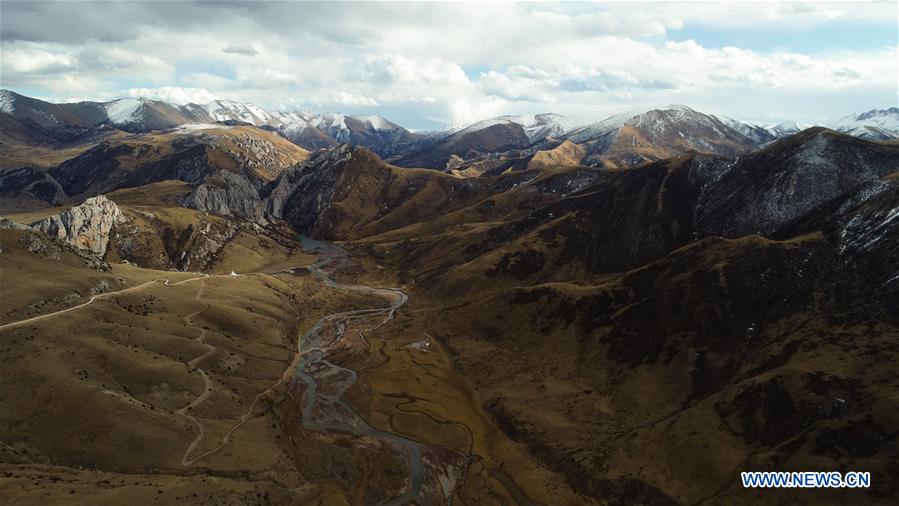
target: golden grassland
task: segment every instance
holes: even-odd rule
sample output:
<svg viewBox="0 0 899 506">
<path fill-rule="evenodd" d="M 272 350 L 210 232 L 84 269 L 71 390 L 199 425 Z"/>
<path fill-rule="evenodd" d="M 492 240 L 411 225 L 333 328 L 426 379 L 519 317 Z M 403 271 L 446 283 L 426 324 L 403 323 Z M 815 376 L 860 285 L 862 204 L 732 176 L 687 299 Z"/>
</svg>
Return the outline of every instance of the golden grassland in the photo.
<svg viewBox="0 0 899 506">
<path fill-rule="evenodd" d="M 95 146 L 101 142 L 114 140 L 128 136 L 124 132 L 117 131 L 88 141 L 62 147 L 54 147 L 30 144 L 14 138 L 7 137 L 0 142 L 0 169 L 21 167 L 27 165 L 48 168 L 75 157 Z"/>
<path fill-rule="evenodd" d="M 314 500 L 319 488 L 308 486 L 278 442 L 285 432 L 272 408 L 292 364 L 299 334 L 327 312 L 365 304 L 359 296 L 324 288 L 311 277 L 288 274 L 242 274 L 236 277 L 155 271 L 117 263 L 106 273 L 84 267 L 77 256 L 65 254 L 58 260 L 42 258 L 22 249 L 15 231 L 1 231 L 0 272 L 5 323 L 31 316 L 30 303 L 81 293 L 37 312 L 42 314 L 87 302 L 89 290 L 100 279 L 111 280 L 108 292 L 84 307 L 29 323 L 0 329 L 1 378 L 0 393 L 4 408 L 0 414 L 0 493 L 13 504 L 64 502 L 74 497 L 98 503 L 169 502 L 183 490 L 185 498 L 207 497 L 213 504 L 265 502 L 278 494 L 287 502 Z M 260 266 L 276 270 L 289 260 L 303 266 L 309 257 L 241 260 L 242 247 L 235 245 L 225 255 L 221 268 Z M 139 285 L 129 292 L 114 292 Z"/>
<path fill-rule="evenodd" d="M 409 285 L 402 288 L 412 294 L 410 301 L 398 311 L 395 319 L 366 335 L 371 346 L 369 354 L 355 355 L 345 366 L 357 371 L 360 379 L 347 393 L 348 400 L 370 424 L 383 430 L 395 432 L 416 440 L 457 450 L 469 459 L 469 470 L 453 504 L 595 504 L 593 500 L 573 491 L 561 476 L 542 465 L 520 444 L 510 439 L 484 410 L 482 391 L 456 367 L 454 355 L 442 344 L 443 337 L 432 324 L 443 318 L 447 309 L 439 301 Z M 401 286 L 394 270 L 381 270 L 367 258 L 356 256 L 365 283 L 370 286 Z M 407 346 L 426 337 L 430 337 L 428 351 L 424 352 Z"/>
<path fill-rule="evenodd" d="M 0 330 L 0 397 L 5 407 L 0 416 L 0 492 L 12 504 L 63 504 L 73 499 L 94 504 L 147 503 L 234 504 L 366 504 L 382 488 L 399 489 L 406 479 L 404 463 L 393 455 L 323 444 L 301 430 L 295 407 L 285 395 L 296 358 L 297 340 L 320 316 L 336 310 L 383 305 L 383 300 L 325 287 L 304 271 L 278 272 L 313 262 L 314 257 L 261 234 L 239 234 L 228 243 L 211 271 L 203 274 L 152 270 L 113 262 L 108 272 L 89 269 L 81 257 L 63 248 L 58 260 L 31 253 L 20 240 L 23 231 L 0 230 L 3 324 L 64 310 L 91 301 L 91 289 L 106 281 L 102 292 L 84 307 Z M 427 354 L 404 346 L 423 337 L 434 308 L 416 302 L 369 337 L 370 351 L 357 345 L 345 364 L 359 371 L 359 381 L 346 397 L 373 426 L 465 454 L 471 463 L 455 501 L 460 504 L 582 504 L 590 501 L 571 492 L 559 476 L 542 467 L 500 431 L 481 408 L 481 401 L 464 377 L 457 373 L 436 338 Z M 151 210 L 170 224 L 182 226 L 197 218 L 193 211 L 158 207 Z M 347 472 L 343 479 L 321 479 L 315 468 Z M 371 324 L 370 320 L 348 330 L 352 334 Z"/>
<path fill-rule="evenodd" d="M 509 439 L 482 410 L 482 400 L 466 379 L 454 369 L 445 349 L 439 343 L 439 336 L 432 336 L 427 353 L 407 346 L 430 334 L 426 329 L 427 321 L 436 314 L 437 308 L 415 305 L 399 313 L 397 318 L 381 328 L 369 340 L 373 349 L 366 359 L 353 363 L 351 367 L 359 371 L 360 380 L 350 393 L 350 400 L 374 426 L 434 445 L 455 449 L 468 457 L 470 466 L 465 482 L 457 492 L 458 504 L 551 504 L 568 505 L 593 503 L 588 498 L 574 493 L 560 477 L 535 462 L 522 447 Z"/>
</svg>

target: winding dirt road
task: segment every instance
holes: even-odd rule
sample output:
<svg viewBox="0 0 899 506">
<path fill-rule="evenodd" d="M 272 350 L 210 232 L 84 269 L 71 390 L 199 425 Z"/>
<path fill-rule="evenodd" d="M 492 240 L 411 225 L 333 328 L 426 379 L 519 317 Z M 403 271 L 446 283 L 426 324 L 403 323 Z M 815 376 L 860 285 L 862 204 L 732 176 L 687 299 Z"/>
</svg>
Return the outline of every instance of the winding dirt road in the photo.
<svg viewBox="0 0 899 506">
<path fill-rule="evenodd" d="M 162 282 L 166 286 L 177 286 L 185 283 L 216 276 L 218 275 L 204 275 L 172 283 L 166 278 L 156 279 L 124 289 L 95 295 L 85 302 L 62 310 L 18 321 L 0 325 L 0 330 L 26 324 L 37 321 L 58 316 L 62 314 L 82 308 L 87 306 L 98 300 L 121 294 L 130 292 L 145 288 L 153 284 Z"/>
<path fill-rule="evenodd" d="M 305 429 L 324 432 L 334 431 L 377 438 L 405 453 L 409 474 L 407 488 L 397 496 L 390 499 L 387 504 L 403 504 L 418 497 L 425 480 L 422 457 L 424 445 L 395 433 L 380 430 L 368 425 L 342 398 L 345 390 L 356 381 L 356 372 L 336 365 L 326 359 L 332 347 L 339 342 L 352 323 L 367 320 L 374 320 L 370 325 L 355 329 L 361 341 L 368 347 L 367 335 L 382 326 L 395 317 L 397 309 L 406 303 L 408 295 L 396 288 L 374 288 L 362 285 L 343 284 L 333 279 L 323 266 L 343 259 L 343 255 L 330 250 L 318 251 L 324 257 L 311 266 L 300 266 L 276 272 L 245 273 L 271 275 L 305 268 L 327 286 L 341 290 L 371 294 L 387 300 L 387 305 L 331 313 L 324 316 L 299 339 L 294 360 L 277 381 L 255 396 L 249 407 L 223 435 L 216 446 L 192 457 L 207 435 L 206 426 L 190 412 L 207 400 L 213 391 L 213 382 L 207 372 L 198 365 L 217 352 L 217 347 L 204 341 L 208 330 L 200 328 L 195 341 L 206 346 L 207 351 L 187 362 L 203 378 L 203 391 L 194 399 L 173 413 L 190 420 L 198 432 L 183 454 L 181 464 L 188 467 L 226 447 L 231 440 L 232 435 L 251 419 L 260 402 L 285 384 L 306 383 L 308 387 L 303 404 L 303 425 Z M 196 327 L 196 317 L 211 307 L 202 300 L 207 278 L 234 276 L 205 274 L 175 282 L 165 278 L 154 279 L 134 286 L 91 296 L 87 301 L 65 309 L 1 325 L 1 330 L 56 317 L 88 306 L 98 301 L 147 288 L 157 283 L 167 286 L 176 286 L 197 281 L 202 283 L 193 298 L 206 306 L 182 317 L 187 326 Z M 326 421 L 313 414 L 313 406 L 324 404 L 325 411 L 340 409 L 349 414 L 350 419 Z M 320 331 L 327 325 L 335 326 L 334 338 L 322 343 Z M 126 394 L 110 391 L 103 391 L 130 403 L 145 404 Z M 325 378 L 312 373 L 312 369 L 336 372 L 342 379 Z M 335 391 L 330 395 L 318 390 L 321 381 L 328 382 L 327 389 Z"/>
<path fill-rule="evenodd" d="M 203 392 L 195 399 L 183 407 L 175 411 L 175 413 L 188 419 L 194 423 L 198 430 L 198 434 L 188 447 L 182 459 L 182 465 L 190 467 L 197 459 L 189 459 L 190 455 L 205 435 L 205 426 L 195 417 L 187 413 L 205 401 L 212 392 L 212 382 L 205 370 L 196 366 L 201 362 L 216 352 L 219 348 L 204 342 L 207 330 L 201 328 L 198 336 L 194 341 L 203 344 L 209 348 L 205 353 L 189 361 L 188 364 L 196 369 L 204 381 Z M 204 308 L 193 313 L 186 315 L 183 319 L 187 325 L 196 326 L 194 318 L 209 309 L 211 305 L 207 304 Z M 204 278 L 194 298 L 200 302 L 205 288 L 205 280 Z"/>
</svg>

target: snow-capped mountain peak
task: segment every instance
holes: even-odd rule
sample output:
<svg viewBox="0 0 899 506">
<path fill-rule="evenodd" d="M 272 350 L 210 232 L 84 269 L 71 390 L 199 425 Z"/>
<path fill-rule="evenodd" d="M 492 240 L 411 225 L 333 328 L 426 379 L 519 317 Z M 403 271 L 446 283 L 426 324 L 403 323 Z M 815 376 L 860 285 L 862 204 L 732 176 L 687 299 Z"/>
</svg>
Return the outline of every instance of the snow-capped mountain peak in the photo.
<svg viewBox="0 0 899 506">
<path fill-rule="evenodd" d="M 129 98 L 123 98 L 106 103 L 105 108 L 109 121 L 115 124 L 124 124 L 133 123 L 138 120 L 138 114 L 141 107 L 146 101 L 145 99 Z"/>
<path fill-rule="evenodd" d="M 884 140 L 899 139 L 899 108 L 893 107 L 888 109 L 872 110 L 859 114 L 854 114 L 844 117 L 834 125 L 835 129 L 855 136 L 875 140 Z"/>
<path fill-rule="evenodd" d="M 619 130 L 626 126 L 634 127 L 644 131 L 651 136 L 665 136 L 673 132 L 700 127 L 717 131 L 725 125 L 715 117 L 701 113 L 689 107 L 678 104 L 667 105 L 622 111 L 602 120 L 576 128 L 567 133 L 568 140 L 577 143 L 584 142 Z"/>
<path fill-rule="evenodd" d="M 516 124 L 522 127 L 531 142 L 550 136 L 555 137 L 562 135 L 574 126 L 572 121 L 560 114 L 554 113 L 539 113 L 528 115 L 506 115 L 482 120 L 460 128 L 451 128 L 450 130 L 457 134 L 471 133 L 501 124 Z"/>
<path fill-rule="evenodd" d="M 359 116 L 353 116 L 353 118 L 363 123 L 376 130 L 393 130 L 398 126 L 377 115 L 361 115 Z"/>
<path fill-rule="evenodd" d="M 238 120 L 258 126 L 271 123 L 276 119 L 274 115 L 257 106 L 252 104 L 236 102 L 228 100 L 216 100 L 202 106 L 203 109 L 217 121 L 234 120 Z"/>
<path fill-rule="evenodd" d="M 787 120 L 776 124 L 767 125 L 766 128 L 777 136 L 781 136 L 795 134 L 812 126 L 791 120 Z"/>
</svg>

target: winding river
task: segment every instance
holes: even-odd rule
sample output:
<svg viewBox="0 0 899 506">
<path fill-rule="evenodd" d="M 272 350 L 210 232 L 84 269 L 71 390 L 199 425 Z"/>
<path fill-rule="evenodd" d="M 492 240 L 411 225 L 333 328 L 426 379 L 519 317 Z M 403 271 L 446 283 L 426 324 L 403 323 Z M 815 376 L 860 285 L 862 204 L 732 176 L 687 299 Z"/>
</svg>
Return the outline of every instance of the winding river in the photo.
<svg viewBox="0 0 899 506">
<path fill-rule="evenodd" d="M 409 296 L 400 290 L 392 288 L 375 288 L 359 285 L 347 285 L 333 279 L 326 268 L 337 268 L 348 260 L 346 252 L 333 244 L 317 241 L 301 236 L 300 241 L 304 250 L 316 252 L 321 258 L 307 269 L 329 287 L 381 296 L 392 301 L 388 306 L 331 313 L 322 318 L 299 339 L 298 352 L 300 359 L 293 378 L 295 382 L 302 382 L 306 386 L 302 398 L 302 424 L 304 429 L 319 432 L 335 432 L 375 438 L 405 452 L 405 457 L 408 464 L 409 485 L 403 493 L 388 500 L 385 505 L 403 505 L 419 496 L 424 481 L 423 444 L 397 434 L 372 427 L 343 399 L 343 395 L 357 380 L 357 372 L 330 362 L 327 358 L 332 348 L 342 337 L 351 322 L 384 316 L 374 326 L 366 329 L 362 333 L 376 329 L 393 318 L 397 310 L 407 302 Z M 333 333 L 325 332 L 331 325 L 335 329 Z"/>
</svg>

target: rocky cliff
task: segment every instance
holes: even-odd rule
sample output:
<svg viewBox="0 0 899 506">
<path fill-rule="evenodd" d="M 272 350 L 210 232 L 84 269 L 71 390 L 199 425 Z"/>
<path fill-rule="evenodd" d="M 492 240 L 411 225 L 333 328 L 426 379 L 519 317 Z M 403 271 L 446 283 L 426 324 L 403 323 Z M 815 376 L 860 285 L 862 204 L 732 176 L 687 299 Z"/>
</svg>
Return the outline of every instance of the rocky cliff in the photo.
<svg viewBox="0 0 899 506">
<path fill-rule="evenodd" d="M 197 186 L 182 202 L 184 206 L 198 210 L 228 216 L 234 216 L 256 221 L 262 219 L 263 204 L 257 189 L 251 180 L 242 174 L 226 171 L 222 171 Z"/>
<path fill-rule="evenodd" d="M 69 209 L 59 214 L 31 224 L 32 227 L 42 231 L 51 236 L 82 249 L 87 250 L 101 257 L 105 254 L 112 229 L 115 225 L 123 220 L 122 213 L 114 202 L 101 195 L 86 200 L 80 205 Z"/>
<path fill-rule="evenodd" d="M 326 217 L 338 187 L 337 182 L 346 163 L 355 156 L 362 156 L 367 151 L 362 148 L 353 148 L 345 143 L 336 148 L 318 153 L 309 160 L 288 169 L 268 187 L 265 203 L 266 211 L 270 216 L 284 220 L 301 230 L 308 231 L 314 228 L 327 228 L 328 224 L 322 223 L 322 218 Z"/>
</svg>

